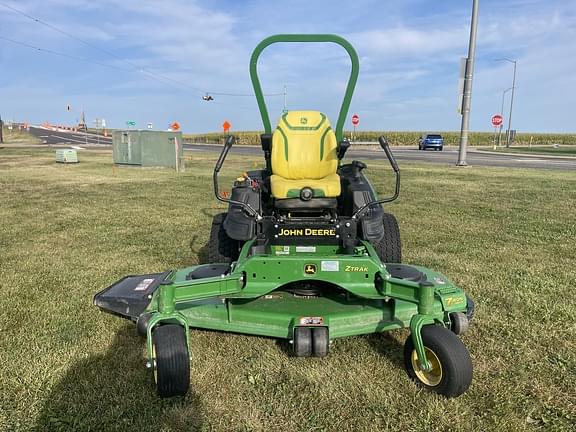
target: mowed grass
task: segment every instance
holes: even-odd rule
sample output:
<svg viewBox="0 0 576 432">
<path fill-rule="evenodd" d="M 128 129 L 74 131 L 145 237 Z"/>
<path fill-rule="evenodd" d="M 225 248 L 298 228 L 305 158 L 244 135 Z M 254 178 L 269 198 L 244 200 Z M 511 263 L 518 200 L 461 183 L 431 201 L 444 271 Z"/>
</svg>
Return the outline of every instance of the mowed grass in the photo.
<svg viewBox="0 0 576 432">
<path fill-rule="evenodd" d="M 403 180 L 401 199 L 387 208 L 400 219 L 405 261 L 423 264 L 445 272 L 477 301 L 475 324 L 463 338 L 473 357 L 474 378 L 470 391 L 456 399 L 446 399 L 419 389 L 407 379 L 401 360 L 405 331 L 335 340 L 327 359 L 301 359 L 288 356 L 286 346 L 273 339 L 196 330 L 191 331 L 192 362 L 191 391 L 187 397 L 165 401 L 156 397 L 150 373 L 144 367 L 144 344 L 131 323 L 100 311 L 92 305 L 93 294 L 127 274 L 155 272 L 198 263 L 198 252 L 207 241 L 212 214 L 223 211 L 212 196 L 211 173 L 216 154 L 192 153 L 184 175 L 165 170 L 112 168 L 110 152 L 80 152 L 80 165 L 56 165 L 53 152 L 3 149 L 0 156 L 0 430 L 141 431 L 325 431 L 477 431 L 574 430 L 576 423 L 576 297 L 575 293 L 576 173 L 525 169 L 454 168 L 449 166 L 401 164 Z M 380 162 L 368 161 L 368 171 L 378 191 L 391 190 L 389 168 Z M 223 185 L 247 168 L 262 164 L 233 154 L 226 164 Z"/>
<path fill-rule="evenodd" d="M 11 129 L 5 126 L 3 128 L 3 139 L 5 144 L 40 144 L 42 141 L 25 130 L 19 130 L 16 126 Z"/>
</svg>

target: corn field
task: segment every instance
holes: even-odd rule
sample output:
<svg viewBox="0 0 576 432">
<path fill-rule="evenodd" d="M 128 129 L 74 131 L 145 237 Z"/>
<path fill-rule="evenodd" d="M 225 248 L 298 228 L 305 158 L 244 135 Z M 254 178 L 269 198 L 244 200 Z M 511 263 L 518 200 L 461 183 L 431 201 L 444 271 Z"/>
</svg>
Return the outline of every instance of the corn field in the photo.
<svg viewBox="0 0 576 432">
<path fill-rule="evenodd" d="M 423 134 L 419 132 L 379 131 L 357 131 L 354 135 L 353 141 L 366 142 L 376 142 L 379 136 L 384 135 L 392 146 L 418 145 L 418 138 Z M 517 133 L 514 143 L 516 145 L 552 145 L 556 144 L 561 145 L 576 145 L 576 133 L 569 134 L 551 133 Z M 184 134 L 184 141 L 188 143 L 223 144 L 227 136 L 222 133 L 207 133 L 205 134 Z M 260 145 L 260 137 L 261 131 L 239 131 L 232 134 L 238 139 L 237 144 L 246 145 Z M 489 146 L 493 144 L 494 140 L 494 134 L 490 132 L 471 132 L 469 136 L 469 145 L 476 146 Z M 445 141 L 445 145 L 458 145 L 460 132 L 440 132 Z M 352 138 L 352 131 L 346 131 L 345 136 L 350 139 Z M 503 131 L 501 138 L 503 144 L 505 140 L 505 132 Z"/>
</svg>

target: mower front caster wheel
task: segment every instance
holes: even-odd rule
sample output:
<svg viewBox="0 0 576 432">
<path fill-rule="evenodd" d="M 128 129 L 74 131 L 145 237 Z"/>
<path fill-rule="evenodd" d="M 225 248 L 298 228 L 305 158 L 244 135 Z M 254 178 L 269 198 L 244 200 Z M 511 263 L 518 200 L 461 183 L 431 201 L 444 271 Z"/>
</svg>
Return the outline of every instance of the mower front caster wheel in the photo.
<svg viewBox="0 0 576 432">
<path fill-rule="evenodd" d="M 329 335 L 327 327 L 297 327 L 294 329 L 293 348 L 295 357 L 309 357 L 313 356 L 318 357 L 327 357 L 329 350 Z"/>
<path fill-rule="evenodd" d="M 179 325 L 169 324 L 171 325 L 163 325 L 155 328 L 152 334 L 153 346 L 153 356 L 155 360 L 154 377 L 158 395 L 162 397 L 184 396 L 188 390 L 190 382 L 190 363 L 185 329 Z"/>
<path fill-rule="evenodd" d="M 456 397 L 465 392 L 471 384 L 473 371 L 471 359 L 468 350 L 459 338 L 452 332 L 444 327 L 433 325 L 429 325 L 422 328 L 421 334 L 427 359 L 431 366 L 431 370 L 427 371 L 421 369 L 411 336 L 408 337 L 404 346 L 404 361 L 408 376 L 419 385 L 447 397 Z"/>
</svg>

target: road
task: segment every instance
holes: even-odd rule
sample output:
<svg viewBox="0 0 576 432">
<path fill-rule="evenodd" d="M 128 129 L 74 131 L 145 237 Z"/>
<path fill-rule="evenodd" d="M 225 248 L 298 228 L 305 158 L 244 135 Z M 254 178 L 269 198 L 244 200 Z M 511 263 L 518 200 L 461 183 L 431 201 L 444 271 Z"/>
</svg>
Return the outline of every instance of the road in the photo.
<svg viewBox="0 0 576 432">
<path fill-rule="evenodd" d="M 79 146 L 85 145 L 96 146 L 94 145 L 108 146 L 112 146 L 112 138 L 94 134 L 64 130 L 60 129 L 55 131 L 49 128 L 30 126 L 29 130 L 31 134 L 43 141 L 44 144 L 58 146 L 62 145 Z"/>
<path fill-rule="evenodd" d="M 509 155 L 486 153 L 470 150 L 467 157 L 467 161 L 470 166 L 505 167 L 512 168 L 528 168 L 566 170 L 576 170 L 576 158 L 566 158 L 543 156 L 525 156 L 517 154 Z M 91 146 L 111 146 L 112 138 L 63 130 L 57 131 L 31 126 L 30 131 L 33 135 L 41 139 L 46 145 L 66 145 L 74 147 Z M 398 161 L 409 161 L 450 165 L 455 165 L 458 158 L 458 151 L 447 149 L 441 152 L 431 151 L 419 151 L 415 148 L 392 148 L 394 155 Z M 368 160 L 373 159 L 385 159 L 384 151 L 360 150 L 351 150 L 346 154 L 347 158 L 351 158 Z M 222 146 L 204 144 L 185 144 L 184 150 L 194 152 L 221 152 Z M 231 153 L 249 155 L 262 156 L 262 151 L 259 147 L 237 146 L 232 149 Z"/>
</svg>

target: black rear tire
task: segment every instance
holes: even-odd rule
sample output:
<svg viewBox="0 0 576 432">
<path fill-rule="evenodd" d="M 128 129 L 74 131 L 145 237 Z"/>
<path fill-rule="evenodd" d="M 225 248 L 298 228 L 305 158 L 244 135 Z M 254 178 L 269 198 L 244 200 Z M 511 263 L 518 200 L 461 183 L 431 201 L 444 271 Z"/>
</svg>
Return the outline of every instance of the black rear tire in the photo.
<svg viewBox="0 0 576 432">
<path fill-rule="evenodd" d="M 214 216 L 211 229 L 208 245 L 208 263 L 230 263 L 237 260 L 239 256 L 240 245 L 238 241 L 229 237 L 224 228 L 224 221 L 226 217 L 226 213 L 221 213 Z"/>
<path fill-rule="evenodd" d="M 160 397 L 184 396 L 187 392 L 190 384 L 190 363 L 185 330 L 181 325 L 168 324 L 160 326 L 155 328 L 152 335 L 156 362 L 154 375 L 156 384 L 157 392 Z"/>
<path fill-rule="evenodd" d="M 384 235 L 382 239 L 373 243 L 373 245 L 380 259 L 384 263 L 401 263 L 402 256 L 401 251 L 401 241 L 398 223 L 394 215 L 388 213 L 384 213 L 383 218 Z"/>
<path fill-rule="evenodd" d="M 404 362 L 408 376 L 420 386 L 448 397 L 455 397 L 460 395 L 468 389 L 472 381 L 473 369 L 472 362 L 468 350 L 459 338 L 449 330 L 443 327 L 435 325 L 429 325 L 422 328 L 422 337 L 428 360 L 435 366 L 431 372 L 423 372 L 418 366 L 412 336 L 408 337 L 404 346 Z"/>
</svg>

